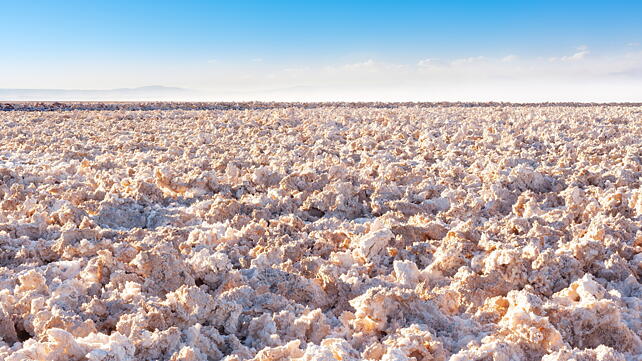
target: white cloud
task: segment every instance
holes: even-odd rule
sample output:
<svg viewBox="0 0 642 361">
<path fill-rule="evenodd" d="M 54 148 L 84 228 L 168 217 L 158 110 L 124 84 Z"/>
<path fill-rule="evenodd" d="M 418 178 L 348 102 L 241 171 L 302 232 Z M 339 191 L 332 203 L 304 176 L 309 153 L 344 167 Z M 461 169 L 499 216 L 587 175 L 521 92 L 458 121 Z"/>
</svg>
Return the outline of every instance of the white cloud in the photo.
<svg viewBox="0 0 642 361">
<path fill-rule="evenodd" d="M 373 70 L 376 66 L 377 65 L 373 59 L 368 59 L 367 61 L 350 64 L 346 64 L 342 66 L 343 69 L 350 70 Z"/>
<path fill-rule="evenodd" d="M 533 100 L 593 100 L 597 101 L 642 100 L 642 49 L 629 47 L 619 52 L 601 53 L 582 46 L 567 54 L 560 54 L 550 60 L 544 57 L 507 54 L 500 56 L 474 56 L 452 59 L 427 57 L 406 62 L 389 62 L 376 58 L 367 58 L 354 62 L 329 64 L 309 63 L 287 65 L 274 63 L 246 62 L 233 63 L 222 59 L 205 60 L 199 65 L 168 71 L 167 67 L 147 64 L 128 68 L 108 68 L 99 74 L 91 67 L 76 69 L 79 80 L 72 84 L 60 73 L 42 71 L 38 73 L 39 83 L 28 83 L 5 69 L 0 69 L 0 77 L 10 88 L 12 84 L 36 87 L 48 87 L 40 84 L 67 84 L 66 88 L 105 88 L 134 87 L 157 83 L 162 78 L 164 83 L 186 88 L 205 90 L 214 94 L 210 100 L 258 99 L 258 94 L 264 94 L 263 100 L 330 100 L 334 99 L 369 100 Z M 289 93 L 278 93 L 278 89 L 296 89 Z M 92 74 L 84 83 L 82 75 Z M 122 83 L 125 78 L 130 83 Z"/>
<path fill-rule="evenodd" d="M 437 59 L 427 58 L 426 59 L 422 59 L 418 61 L 417 66 L 422 67 L 433 67 L 437 65 Z"/>
<path fill-rule="evenodd" d="M 565 61 L 576 61 L 584 59 L 590 53 L 587 46 L 583 45 L 580 45 L 582 46 L 577 47 L 577 52 L 569 56 L 564 56 L 560 58 L 560 60 Z"/>
<path fill-rule="evenodd" d="M 518 56 L 511 54 L 506 56 L 501 59 L 502 62 L 507 63 L 512 62 L 518 59 Z"/>
<path fill-rule="evenodd" d="M 561 57 L 561 60 L 564 61 L 575 61 L 584 59 L 589 53 L 588 51 L 581 51 L 574 53 L 575 54 L 569 56 L 565 56 Z"/>
<path fill-rule="evenodd" d="M 303 73 L 312 69 L 308 66 L 303 66 L 301 67 L 293 67 L 285 68 L 284 67 L 283 72 L 290 73 Z"/>
<path fill-rule="evenodd" d="M 549 60 L 542 57 L 525 57 L 512 54 L 501 57 L 473 56 L 449 60 L 430 58 L 419 59 L 414 64 L 386 63 L 373 58 L 349 64 L 315 67 L 311 66 L 282 70 L 275 78 L 283 81 L 281 89 L 296 89 L 288 93 L 284 91 L 278 94 L 287 100 L 414 100 L 418 101 L 441 100 L 480 100 L 531 101 L 634 101 L 637 94 L 642 93 L 642 77 L 633 74 L 642 74 L 642 52 L 603 54 L 591 54 L 587 46 L 579 46 L 573 54 L 557 56 Z M 277 92 L 268 94 L 275 97 Z"/>
<path fill-rule="evenodd" d="M 473 57 L 461 58 L 453 60 L 451 63 L 452 66 L 457 66 L 476 63 L 486 60 L 487 59 L 483 56 L 475 56 Z"/>
<path fill-rule="evenodd" d="M 327 75 L 332 76 L 342 77 L 345 79 L 350 79 L 355 76 L 361 79 L 365 76 L 375 78 L 380 76 L 384 76 L 392 74 L 400 74 L 407 73 L 411 68 L 406 64 L 401 64 L 376 61 L 373 59 L 369 59 L 364 61 L 360 62 L 337 65 L 328 65 L 318 69 Z"/>
</svg>

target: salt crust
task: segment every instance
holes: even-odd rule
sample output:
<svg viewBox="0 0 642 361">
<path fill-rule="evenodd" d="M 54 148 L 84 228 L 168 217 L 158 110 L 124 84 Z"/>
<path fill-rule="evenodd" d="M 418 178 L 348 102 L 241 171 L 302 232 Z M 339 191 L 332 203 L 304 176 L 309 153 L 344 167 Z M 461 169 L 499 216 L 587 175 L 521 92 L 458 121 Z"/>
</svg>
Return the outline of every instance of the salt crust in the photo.
<svg viewBox="0 0 642 361">
<path fill-rule="evenodd" d="M 166 108 L 114 106 L 89 111 L 80 106 L 54 112 L 38 107 L 0 113 L 0 360 L 228 360 L 569 360 L 642 360 L 642 190 L 642 108 L 619 106 L 450 106 L 427 108 L 402 105 L 387 107 L 326 104 L 309 108 L 293 105 L 235 109 Z"/>
</svg>

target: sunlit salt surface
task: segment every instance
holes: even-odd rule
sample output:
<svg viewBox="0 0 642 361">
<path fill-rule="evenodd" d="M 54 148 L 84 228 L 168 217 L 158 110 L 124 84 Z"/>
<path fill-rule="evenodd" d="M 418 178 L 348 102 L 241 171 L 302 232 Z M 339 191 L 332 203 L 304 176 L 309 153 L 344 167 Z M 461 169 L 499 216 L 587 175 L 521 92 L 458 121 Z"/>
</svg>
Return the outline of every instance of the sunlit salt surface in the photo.
<svg viewBox="0 0 642 361">
<path fill-rule="evenodd" d="M 635 360 L 642 352 L 642 189 L 642 106 L 454 104 L 449 105 L 387 104 L 36 104 L 1 105 L 0 130 L 0 359 L 8 360 L 456 360 Z"/>
</svg>

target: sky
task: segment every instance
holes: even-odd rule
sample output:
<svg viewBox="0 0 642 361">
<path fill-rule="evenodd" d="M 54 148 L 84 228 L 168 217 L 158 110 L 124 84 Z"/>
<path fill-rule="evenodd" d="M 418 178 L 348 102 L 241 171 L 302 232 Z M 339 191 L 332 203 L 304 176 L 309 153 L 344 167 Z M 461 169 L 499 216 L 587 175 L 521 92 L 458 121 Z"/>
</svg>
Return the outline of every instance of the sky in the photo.
<svg viewBox="0 0 642 361">
<path fill-rule="evenodd" d="M 200 100 L 341 100 L 426 101 L 458 100 L 537 101 L 642 101 L 642 1 L 492 1 L 228 1 L 89 1 L 20 1 L 0 0 L 0 89 L 106 89 L 154 86 L 178 87 L 193 90 L 176 97 L 194 97 Z"/>
</svg>

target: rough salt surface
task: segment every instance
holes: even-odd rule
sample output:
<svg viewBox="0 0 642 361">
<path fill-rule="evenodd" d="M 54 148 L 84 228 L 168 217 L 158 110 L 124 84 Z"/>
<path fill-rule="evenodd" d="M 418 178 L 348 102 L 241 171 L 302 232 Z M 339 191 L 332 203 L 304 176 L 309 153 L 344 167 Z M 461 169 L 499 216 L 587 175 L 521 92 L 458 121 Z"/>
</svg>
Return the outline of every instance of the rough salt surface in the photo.
<svg viewBox="0 0 642 361">
<path fill-rule="evenodd" d="M 3 105 L 0 114 L 0 360 L 396 360 L 641 360 L 642 346 L 642 106 L 551 106 L 367 104 L 248 104 L 217 106 L 169 104 Z"/>
</svg>

